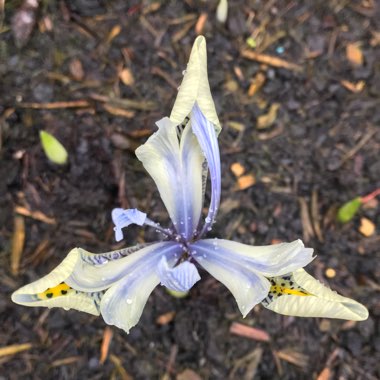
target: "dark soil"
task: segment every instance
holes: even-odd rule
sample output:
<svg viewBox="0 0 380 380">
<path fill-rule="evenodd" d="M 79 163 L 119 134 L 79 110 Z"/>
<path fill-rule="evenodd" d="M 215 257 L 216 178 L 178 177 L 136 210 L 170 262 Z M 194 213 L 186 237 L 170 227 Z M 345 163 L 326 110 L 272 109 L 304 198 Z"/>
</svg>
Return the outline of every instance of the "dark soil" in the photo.
<svg viewBox="0 0 380 380">
<path fill-rule="evenodd" d="M 341 227 L 335 222 L 334 211 L 342 203 L 380 187 L 379 132 L 380 113 L 379 14 L 375 1 L 230 1 L 227 25 L 218 24 L 214 16 L 217 2 L 173 1 L 158 3 L 131 1 L 76 0 L 72 1 L 41 1 L 32 34 L 16 46 L 10 21 L 23 4 L 19 1 L 6 1 L 0 44 L 0 275 L 1 347 L 30 342 L 32 349 L 0 358 L 0 379 L 198 379 L 262 379 L 378 379 L 380 375 L 379 293 L 380 264 L 378 251 L 379 229 L 369 238 L 359 232 L 360 218 L 366 217 L 379 227 L 380 215 L 376 201 L 361 210 L 351 222 Z M 194 25 L 203 11 L 209 16 L 202 32 L 207 38 L 210 83 L 223 130 L 219 138 L 223 173 L 222 207 L 213 235 L 251 244 L 269 244 L 278 240 L 291 241 L 302 236 L 318 255 L 308 270 L 339 292 L 363 303 L 371 312 L 368 320 L 360 323 L 332 320 L 291 318 L 277 315 L 258 305 L 243 321 L 229 290 L 205 273 L 186 299 L 174 299 L 159 286 L 150 297 L 139 324 L 128 335 L 114 327 L 108 358 L 102 366 L 99 362 L 101 344 L 106 326 L 102 319 L 74 311 L 34 309 L 18 306 L 10 302 L 11 291 L 51 271 L 75 245 L 97 253 L 116 249 L 110 216 L 113 206 L 137 207 L 165 225 L 169 221 L 154 184 L 132 152 L 155 130 L 155 121 L 169 114 L 196 34 Z M 34 215 L 24 217 L 26 238 L 18 275 L 12 274 L 10 267 L 16 205 L 55 219 L 55 225 L 40 220 Z M 69 151 L 69 165 L 61 168 L 49 163 L 41 148 L 38 131 L 42 129 L 54 134 Z M 275 67 L 243 58 L 241 52 L 252 32 L 259 52 L 301 65 L 301 71 Z M 272 337 L 269 343 L 232 335 L 228 330 L 235 321 L 266 331 Z M 301 217 L 301 203 L 310 210 L 313 196 L 320 219 L 321 236 L 307 232 L 306 219 Z M 238 192 L 236 178 L 229 168 L 236 161 L 257 179 L 255 185 Z M 259 131 L 256 120 L 275 103 L 281 104 L 273 125 Z M 154 232 L 131 227 L 127 232 L 127 244 L 155 240 Z M 357 42 L 365 60 L 356 64 L 347 55 L 346 46 Z M 265 84 L 253 97 L 248 96 L 249 87 L 258 72 L 264 73 Z M 50 102 L 87 101 L 87 107 L 49 109 Z M 118 71 L 128 67 L 136 80 L 129 87 L 119 80 Z M 355 92 L 343 86 L 342 79 L 354 85 L 363 80 L 364 88 Z M 108 97 L 130 99 L 138 104 L 107 102 Z M 161 325 L 156 320 L 170 311 L 174 318 Z M 335 277 L 326 279 L 326 268 L 335 269 Z M 315 213 L 309 213 L 313 223 L 319 223 Z M 40 110 L 30 103 L 43 103 Z"/>
</svg>

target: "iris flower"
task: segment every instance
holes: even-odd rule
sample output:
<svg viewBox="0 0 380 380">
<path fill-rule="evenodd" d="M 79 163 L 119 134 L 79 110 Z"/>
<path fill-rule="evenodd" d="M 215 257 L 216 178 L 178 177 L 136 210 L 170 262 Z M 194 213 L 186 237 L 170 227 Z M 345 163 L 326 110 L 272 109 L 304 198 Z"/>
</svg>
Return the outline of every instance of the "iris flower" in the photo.
<svg viewBox="0 0 380 380">
<path fill-rule="evenodd" d="M 146 214 L 136 209 L 114 209 L 112 214 L 117 242 L 123 239 L 122 229 L 131 224 L 153 227 L 163 237 L 161 241 L 94 255 L 81 248 L 74 248 L 61 263 L 48 275 L 14 292 L 11 299 L 16 303 L 29 306 L 64 307 L 102 316 L 107 324 L 116 326 L 128 332 L 139 320 L 148 298 L 155 287 L 160 284 L 171 290 L 186 293 L 200 278 L 197 266 L 202 267 L 231 291 L 243 316 L 259 303 L 271 310 L 284 315 L 364 320 L 368 317 L 368 309 L 355 301 L 337 294 L 305 272 L 304 267 L 313 260 L 313 250 L 305 247 L 301 240 L 266 246 L 252 246 L 224 239 L 206 238 L 206 234 L 212 229 L 219 208 L 221 192 L 221 172 L 219 148 L 217 138 L 221 128 L 210 91 L 207 72 L 206 43 L 204 37 L 198 37 L 195 41 L 186 70 L 171 115 L 157 122 L 158 131 L 136 150 L 137 157 L 154 180 L 173 225 L 166 229 L 148 218 Z M 209 176 L 211 185 L 211 197 L 207 215 L 204 219 L 202 213 L 206 184 Z"/>
</svg>

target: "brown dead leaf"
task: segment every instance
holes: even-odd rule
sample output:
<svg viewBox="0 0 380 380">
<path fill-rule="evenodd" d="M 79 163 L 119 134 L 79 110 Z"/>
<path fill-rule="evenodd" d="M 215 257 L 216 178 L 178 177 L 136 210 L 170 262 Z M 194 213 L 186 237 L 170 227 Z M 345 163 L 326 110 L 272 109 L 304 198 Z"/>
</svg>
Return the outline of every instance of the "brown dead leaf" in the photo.
<svg viewBox="0 0 380 380">
<path fill-rule="evenodd" d="M 127 118 L 129 119 L 134 117 L 136 112 L 127 110 L 121 108 L 112 106 L 108 104 L 103 104 L 103 108 L 109 113 L 113 115 L 122 117 Z"/>
<path fill-rule="evenodd" d="M 244 190 L 252 186 L 256 183 L 256 181 L 255 177 L 251 174 L 246 174 L 248 175 L 244 175 L 238 178 L 237 182 L 238 190 Z"/>
<path fill-rule="evenodd" d="M 176 313 L 174 312 L 176 311 L 172 311 L 165 313 L 161 315 L 156 319 L 156 323 L 159 325 L 166 325 L 171 322 L 174 318 Z"/>
<path fill-rule="evenodd" d="M 362 217 L 360 221 L 360 223 L 359 232 L 366 237 L 369 237 L 373 235 L 375 231 L 376 228 L 374 223 L 370 220 L 364 217 Z"/>
<path fill-rule="evenodd" d="M 278 351 L 276 352 L 276 356 L 283 360 L 295 365 L 301 368 L 306 368 L 308 365 L 309 357 L 306 355 L 296 351 L 290 350 L 286 350 Z"/>
<path fill-rule="evenodd" d="M 27 350 L 30 350 L 28 349 L 32 348 L 32 344 L 28 343 L 23 343 L 25 344 L 18 344 L 2 347 L 0 347 L 0 357 L 11 355 Z"/>
<path fill-rule="evenodd" d="M 363 90 L 365 86 L 365 82 L 363 80 L 359 81 L 356 83 L 351 82 L 347 80 L 341 80 L 340 82 L 343 87 L 354 93 L 359 93 Z"/>
<path fill-rule="evenodd" d="M 350 63 L 356 66 L 362 66 L 364 62 L 364 59 L 362 51 L 360 47 L 360 43 L 356 42 L 357 43 L 349 43 L 346 47 L 346 56 Z"/>
<path fill-rule="evenodd" d="M 278 103 L 275 103 L 271 104 L 270 108 L 267 114 L 262 115 L 258 117 L 257 121 L 257 125 L 256 125 L 258 129 L 265 129 L 273 125 L 277 117 L 277 113 L 279 108 L 280 108 L 280 104 Z"/>
<path fill-rule="evenodd" d="M 176 376 L 176 380 L 202 380 L 200 376 L 194 371 L 191 369 L 186 369 L 180 373 Z"/>
<path fill-rule="evenodd" d="M 253 79 L 248 90 L 248 96 L 251 97 L 258 93 L 264 84 L 266 80 L 266 76 L 262 72 L 258 72 L 254 78 Z"/>
<path fill-rule="evenodd" d="M 107 358 L 111 341 L 112 341 L 113 333 L 112 329 L 108 326 L 106 327 L 105 328 L 103 334 L 103 338 L 100 351 L 100 357 L 99 362 L 102 366 L 103 365 Z"/>
<path fill-rule="evenodd" d="M 236 162 L 232 164 L 230 168 L 233 174 L 237 177 L 239 177 L 243 175 L 245 171 L 245 169 L 243 165 L 237 162 Z"/>
<path fill-rule="evenodd" d="M 245 325 L 240 323 L 235 322 L 231 325 L 230 329 L 230 333 L 231 333 L 235 335 L 242 336 L 251 339 L 264 342 L 269 342 L 270 338 L 269 334 L 265 331 L 264 330 Z"/>
<path fill-rule="evenodd" d="M 76 58 L 75 58 L 70 61 L 69 68 L 71 74 L 74 79 L 78 81 L 82 81 L 84 78 L 84 72 L 82 64 L 80 60 Z"/>
<path fill-rule="evenodd" d="M 111 30 L 107 37 L 106 42 L 107 44 L 111 43 L 113 39 L 117 37 L 120 33 L 122 29 L 120 25 L 115 25 Z"/>
<path fill-rule="evenodd" d="M 19 273 L 19 269 L 22 253 L 24 248 L 25 238 L 25 225 L 24 218 L 19 215 L 14 215 L 14 228 L 12 240 L 11 263 L 11 271 L 13 275 L 17 275 Z"/>
<path fill-rule="evenodd" d="M 132 73 L 130 69 L 129 68 L 125 68 L 121 70 L 118 75 L 121 81 L 127 86 L 133 86 L 134 84 L 134 78 Z"/>
</svg>

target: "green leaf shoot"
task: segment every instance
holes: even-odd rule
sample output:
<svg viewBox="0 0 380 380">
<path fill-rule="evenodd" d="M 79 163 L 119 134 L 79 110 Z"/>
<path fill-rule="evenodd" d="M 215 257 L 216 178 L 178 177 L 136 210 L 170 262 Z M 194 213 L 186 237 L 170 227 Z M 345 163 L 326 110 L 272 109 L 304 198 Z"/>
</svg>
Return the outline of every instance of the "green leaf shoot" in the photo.
<svg viewBox="0 0 380 380">
<path fill-rule="evenodd" d="M 357 197 L 343 204 L 338 210 L 337 215 L 337 219 L 340 223 L 344 224 L 349 222 L 350 221 L 351 221 L 358 211 L 362 204 L 362 202 L 361 197 Z"/>
<path fill-rule="evenodd" d="M 54 136 L 49 133 L 45 131 L 41 130 L 40 133 L 40 138 L 43 149 L 48 159 L 55 164 L 60 165 L 66 165 L 68 158 L 68 154 L 65 148 Z"/>
</svg>

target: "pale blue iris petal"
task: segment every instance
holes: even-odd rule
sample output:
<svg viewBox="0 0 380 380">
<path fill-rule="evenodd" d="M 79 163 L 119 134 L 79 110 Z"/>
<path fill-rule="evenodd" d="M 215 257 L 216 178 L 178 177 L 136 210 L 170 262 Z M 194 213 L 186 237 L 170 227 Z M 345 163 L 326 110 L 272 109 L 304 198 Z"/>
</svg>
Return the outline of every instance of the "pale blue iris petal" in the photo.
<svg viewBox="0 0 380 380">
<path fill-rule="evenodd" d="M 112 210 L 112 219 L 115 226 L 114 228 L 116 241 L 121 241 L 123 238 L 122 228 L 128 227 L 131 224 L 136 224 L 140 226 L 144 225 L 147 215 L 137 209 L 128 209 L 116 208 Z"/>
<path fill-rule="evenodd" d="M 157 272 L 159 276 L 162 285 L 163 285 L 169 289 L 180 292 L 185 292 L 192 288 L 195 283 L 200 280 L 200 276 L 195 265 L 187 261 L 183 262 L 177 266 L 173 268 L 168 262 L 167 257 L 162 257 L 157 268 Z"/>
<path fill-rule="evenodd" d="M 220 156 L 218 143 L 214 125 L 208 120 L 206 119 L 196 102 L 191 113 L 191 123 L 194 134 L 196 135 L 201 148 L 206 158 L 210 172 L 211 186 L 211 200 L 208 212 L 203 229 L 202 230 L 201 235 L 210 230 L 213 223 L 214 223 L 220 202 L 221 190 L 221 175 Z"/>
<path fill-rule="evenodd" d="M 219 247 L 205 243 L 204 245 L 202 240 L 191 244 L 190 249 L 191 256 L 207 271 L 214 277 L 221 282 L 230 290 L 234 297 L 243 316 L 246 316 L 251 309 L 257 304 L 261 302 L 267 295 L 270 288 L 270 284 L 268 280 L 259 273 L 253 270 L 242 262 L 236 261 L 229 259 L 227 255 L 220 255 Z"/>
<path fill-rule="evenodd" d="M 305 248 L 301 240 L 297 240 L 289 243 L 283 243 L 265 246 L 253 246 L 223 239 L 205 239 L 195 243 L 200 247 L 208 251 L 212 254 L 217 256 L 220 260 L 238 262 L 246 267 L 258 272 L 268 277 L 277 276 L 292 272 L 305 266 L 313 260 L 313 249 L 309 248 Z"/>
<path fill-rule="evenodd" d="M 173 123 L 167 118 L 164 118 L 157 122 L 159 129 L 156 133 L 149 138 L 147 142 L 136 150 L 136 154 L 157 185 L 161 197 L 166 207 L 176 229 L 184 238 L 189 239 L 192 237 L 198 225 L 202 206 L 202 164 L 204 159 L 196 137 L 191 133 L 190 124 L 186 126 L 180 138 L 180 143 L 177 133 L 177 125 Z"/>
<path fill-rule="evenodd" d="M 115 251 L 116 255 L 110 254 L 102 254 L 102 260 L 89 260 L 93 257 L 95 257 L 99 255 L 90 255 L 86 251 L 81 250 L 80 258 L 77 262 L 71 274 L 65 281 L 67 284 L 77 290 L 91 292 L 100 291 L 108 288 L 123 278 L 127 278 L 133 276 L 139 276 L 143 279 L 147 272 L 147 268 L 152 264 L 157 265 L 162 256 L 174 262 L 183 252 L 180 244 L 175 242 L 159 242 L 144 247 L 126 256 L 122 254 L 124 250 Z M 116 257 L 108 261 L 107 257 Z M 128 247 L 125 251 L 129 251 Z"/>
</svg>

